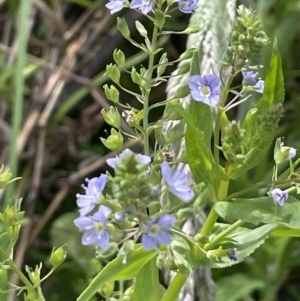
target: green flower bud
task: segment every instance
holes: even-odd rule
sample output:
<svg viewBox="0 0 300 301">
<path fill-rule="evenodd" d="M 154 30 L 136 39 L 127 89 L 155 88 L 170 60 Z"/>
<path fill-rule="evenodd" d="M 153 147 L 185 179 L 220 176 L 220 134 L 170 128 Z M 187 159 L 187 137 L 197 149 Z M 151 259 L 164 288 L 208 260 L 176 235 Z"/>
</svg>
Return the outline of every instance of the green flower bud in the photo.
<svg viewBox="0 0 300 301">
<path fill-rule="evenodd" d="M 179 60 L 182 61 L 189 59 L 193 56 L 195 49 L 196 48 L 190 48 L 192 49 L 188 49 L 180 55 Z"/>
<path fill-rule="evenodd" d="M 51 254 L 50 256 L 50 260 L 49 260 L 54 269 L 55 269 L 65 261 L 66 257 L 66 252 L 63 247 L 59 247 L 57 250 L 53 249 Z"/>
<path fill-rule="evenodd" d="M 183 98 L 189 95 L 190 94 L 190 90 L 188 85 L 184 85 L 180 87 L 179 87 L 176 92 L 174 96 L 174 98 Z"/>
<path fill-rule="evenodd" d="M 167 55 L 165 52 L 161 57 L 159 61 L 157 70 L 157 74 L 158 78 L 160 76 L 164 73 L 167 66 L 168 65 L 166 65 L 168 61 Z"/>
<path fill-rule="evenodd" d="M 12 174 L 8 168 L 4 169 L 4 165 L 3 164 L 0 168 L 0 189 L 6 188 L 5 187 L 9 182 L 12 176 Z"/>
<path fill-rule="evenodd" d="M 183 32 L 185 34 L 189 34 L 198 33 L 202 28 L 198 26 L 193 26 L 195 27 L 190 27 L 186 28 Z"/>
<path fill-rule="evenodd" d="M 120 50 L 115 49 L 113 53 L 113 56 L 114 60 L 118 66 L 119 68 L 123 68 L 125 65 L 125 56 L 123 52 L 119 49 Z"/>
<path fill-rule="evenodd" d="M 118 84 L 120 80 L 120 71 L 116 65 L 114 64 L 110 64 L 106 66 L 106 73 L 111 80 Z"/>
<path fill-rule="evenodd" d="M 33 284 L 38 286 L 40 283 L 40 274 L 42 267 L 42 263 L 39 264 L 41 265 L 36 265 L 35 270 L 33 270 L 28 266 L 26 264 L 25 269 L 26 271 L 29 277 L 29 278 Z"/>
<path fill-rule="evenodd" d="M 187 73 L 190 72 L 191 66 L 190 62 L 185 62 L 184 64 L 180 66 L 178 71 L 177 73 L 178 75 L 182 75 Z"/>
<path fill-rule="evenodd" d="M 106 297 L 110 297 L 114 290 L 115 284 L 115 282 L 107 282 L 102 286 L 101 291 Z"/>
<path fill-rule="evenodd" d="M 142 76 L 136 71 L 135 67 L 132 67 L 131 74 L 131 78 L 133 82 L 139 85 L 141 85 L 142 80 Z"/>
<path fill-rule="evenodd" d="M 138 21 L 135 21 L 135 24 L 136 28 L 140 34 L 141 36 L 146 38 L 147 36 L 147 31 L 145 27 Z"/>
<path fill-rule="evenodd" d="M 105 94 L 107 98 L 115 103 L 119 103 L 119 91 L 115 88 L 116 87 L 112 85 L 111 84 L 110 89 L 107 84 L 103 86 Z"/>
<path fill-rule="evenodd" d="M 103 143 L 105 147 L 111 150 L 120 150 L 123 148 L 123 144 L 124 140 L 122 135 L 121 132 L 116 131 L 113 127 L 111 130 L 111 135 L 106 139 L 105 139 L 101 137 L 100 139 L 102 143 Z"/>
<path fill-rule="evenodd" d="M 119 112 L 117 108 L 111 106 L 109 111 L 105 110 L 107 109 L 103 109 L 102 108 L 101 113 L 104 119 L 109 125 L 113 126 L 118 129 L 120 129 L 121 123 L 121 118 Z"/>
<path fill-rule="evenodd" d="M 131 38 L 130 37 L 130 33 L 126 20 L 123 18 L 119 18 L 118 16 L 117 22 L 117 26 L 122 35 L 127 39 Z"/>
</svg>

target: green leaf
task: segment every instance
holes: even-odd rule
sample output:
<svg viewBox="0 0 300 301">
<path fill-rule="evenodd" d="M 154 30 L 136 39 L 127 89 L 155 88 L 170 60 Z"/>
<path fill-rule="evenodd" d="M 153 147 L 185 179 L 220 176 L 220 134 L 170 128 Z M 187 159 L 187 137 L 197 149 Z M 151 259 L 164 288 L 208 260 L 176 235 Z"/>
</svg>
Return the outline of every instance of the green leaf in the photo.
<svg viewBox="0 0 300 301">
<path fill-rule="evenodd" d="M 277 41 L 275 38 L 273 45 L 273 49 L 269 69 L 266 76 L 265 81 L 265 86 L 263 96 L 259 102 L 257 106 L 258 110 L 262 108 L 264 109 L 271 106 L 279 103 L 283 103 L 284 99 L 284 81 L 282 67 L 282 63 L 280 55 L 277 46 Z"/>
<path fill-rule="evenodd" d="M 295 198 L 290 195 L 288 201 L 282 207 L 275 203 L 271 197 L 266 197 L 247 199 L 234 199 L 230 202 L 217 202 L 215 205 L 215 210 L 222 218 L 227 219 L 240 219 L 247 222 L 257 225 L 263 223 L 275 223 L 279 224 L 282 228 L 300 229 L 300 202 Z"/>
<path fill-rule="evenodd" d="M 216 301 L 237 301 L 245 297 L 255 290 L 259 289 L 264 288 L 266 284 L 264 280 L 260 279 L 254 278 L 245 274 L 238 273 L 233 275 L 221 278 L 216 284 L 217 289 L 216 292 Z"/>
<path fill-rule="evenodd" d="M 221 180 L 227 180 L 227 176 L 224 171 L 222 167 L 215 163 L 214 159 L 209 146 L 208 145 L 209 127 L 206 127 L 203 123 L 203 121 L 198 122 L 197 117 L 197 112 L 198 112 L 202 117 L 202 113 L 198 110 L 202 107 L 197 105 L 197 111 L 192 113 L 188 113 L 181 108 L 177 107 L 176 108 L 182 115 L 187 125 L 185 137 L 187 154 L 188 156 L 188 161 L 196 183 L 203 182 L 207 184 L 211 184 L 215 187 L 218 186 L 218 182 Z M 197 127 L 202 125 L 202 130 Z M 203 116 L 204 120 L 206 118 Z M 193 114 L 193 117 L 190 115 Z M 205 130 L 206 132 L 202 131 Z"/>
<path fill-rule="evenodd" d="M 149 260 L 138 273 L 136 278 L 136 282 L 133 297 L 133 301 L 156 301 L 160 299 L 160 293 L 158 267 L 157 269 L 155 257 L 154 259 Z"/>
<path fill-rule="evenodd" d="M 77 301 L 82 301 L 89 300 L 105 283 L 109 281 L 124 280 L 130 279 L 136 276 L 146 263 L 150 260 L 156 255 L 156 251 L 147 251 L 142 248 L 140 243 L 138 244 L 133 252 L 126 257 L 126 261 L 124 264 L 124 256 L 120 255 L 106 265 L 100 273 L 94 278 L 90 284 L 86 289 L 77 299 Z"/>
<path fill-rule="evenodd" d="M 272 224 L 264 225 L 253 230 L 251 229 L 240 227 L 231 232 L 226 238 L 226 250 L 228 244 L 228 252 L 235 247 L 237 250 L 237 255 L 238 261 L 233 261 L 227 256 L 222 257 L 219 261 L 215 260 L 210 260 L 207 258 L 201 263 L 212 268 L 223 268 L 237 264 L 243 261 L 247 257 L 252 254 L 255 250 L 263 244 L 268 237 L 271 232 L 278 226 L 274 223 Z M 224 225 L 224 229 L 230 225 Z M 210 241 L 214 236 L 213 234 L 210 238 Z"/>
</svg>

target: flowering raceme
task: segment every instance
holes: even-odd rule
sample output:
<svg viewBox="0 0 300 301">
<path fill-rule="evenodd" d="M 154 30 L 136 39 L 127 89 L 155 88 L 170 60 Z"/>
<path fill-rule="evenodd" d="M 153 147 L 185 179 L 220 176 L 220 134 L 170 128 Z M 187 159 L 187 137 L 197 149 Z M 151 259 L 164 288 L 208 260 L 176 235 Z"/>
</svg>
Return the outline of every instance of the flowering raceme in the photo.
<svg viewBox="0 0 300 301">
<path fill-rule="evenodd" d="M 244 77 L 243 84 L 245 90 L 253 90 L 259 93 L 263 93 L 264 89 L 264 81 L 258 78 L 257 74 L 252 71 L 242 71 L 243 77 Z"/>
<path fill-rule="evenodd" d="M 96 245 L 100 246 L 104 250 L 108 249 L 109 243 L 109 234 L 106 228 L 107 221 L 109 216 L 111 212 L 111 209 L 101 204 L 98 211 L 91 216 L 81 216 L 75 219 L 74 223 L 80 230 L 84 232 L 82 239 L 82 245 Z"/>
<path fill-rule="evenodd" d="M 151 250 L 157 248 L 158 248 L 163 245 L 168 245 L 170 244 L 172 239 L 171 235 L 170 230 L 174 225 L 176 220 L 174 216 L 166 214 L 165 214 L 150 221 L 142 237 L 142 243 L 145 249 L 147 250 Z"/>
<path fill-rule="evenodd" d="M 182 200 L 186 202 L 190 201 L 194 196 L 194 192 L 193 191 L 187 184 L 187 174 L 181 171 L 175 171 L 173 172 L 170 166 L 167 162 L 163 162 L 161 166 L 161 171 L 163 178 L 167 183 L 171 192 L 175 195 Z"/>
<path fill-rule="evenodd" d="M 88 184 L 87 186 L 82 185 L 82 186 L 85 190 L 86 194 L 84 195 L 78 194 L 76 195 L 77 199 L 77 204 L 80 209 L 80 215 L 83 216 L 87 214 L 92 211 L 99 200 L 102 194 L 102 192 L 106 184 L 107 179 L 107 175 L 102 175 L 99 177 L 95 177 L 91 179 L 85 179 Z"/>
<path fill-rule="evenodd" d="M 188 81 L 188 83 L 191 93 L 193 99 L 197 101 L 202 102 L 210 106 L 210 107 L 214 107 L 219 103 L 220 97 L 220 88 L 221 82 L 219 77 L 215 75 L 211 74 L 212 75 L 206 75 L 202 77 L 203 76 L 197 75 L 191 76 Z"/>
</svg>

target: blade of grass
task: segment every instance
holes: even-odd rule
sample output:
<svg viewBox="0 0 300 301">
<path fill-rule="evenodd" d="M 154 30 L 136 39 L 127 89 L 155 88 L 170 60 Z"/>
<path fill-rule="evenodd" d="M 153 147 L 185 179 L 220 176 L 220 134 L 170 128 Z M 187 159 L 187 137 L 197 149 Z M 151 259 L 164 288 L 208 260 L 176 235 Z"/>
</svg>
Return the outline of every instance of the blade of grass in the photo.
<svg viewBox="0 0 300 301">
<path fill-rule="evenodd" d="M 9 167 L 13 175 L 13 176 L 17 176 L 18 168 L 18 164 L 17 141 L 21 127 L 23 108 L 24 80 L 24 75 L 23 70 L 25 66 L 26 62 L 27 41 L 29 28 L 29 15 L 31 4 L 31 0 L 25 1 L 20 1 L 18 21 L 17 41 L 18 47 L 17 55 L 16 59 L 16 63 L 14 87 L 14 97 L 12 111 L 12 134 L 10 144 Z M 12 182 L 7 188 L 5 196 L 4 205 L 5 206 L 11 202 L 13 193 L 15 186 L 15 182 Z"/>
</svg>

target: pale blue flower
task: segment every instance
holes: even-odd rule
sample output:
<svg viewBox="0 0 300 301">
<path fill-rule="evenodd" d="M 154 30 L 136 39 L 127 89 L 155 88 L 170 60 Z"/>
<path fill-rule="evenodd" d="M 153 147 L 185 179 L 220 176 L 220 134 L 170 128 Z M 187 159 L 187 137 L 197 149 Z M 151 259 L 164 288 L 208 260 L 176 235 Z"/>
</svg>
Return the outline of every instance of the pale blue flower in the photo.
<svg viewBox="0 0 300 301">
<path fill-rule="evenodd" d="M 139 9 L 144 14 L 148 14 L 152 9 L 152 7 L 153 5 L 151 0 L 132 0 L 130 4 L 130 8 L 133 9 Z"/>
<path fill-rule="evenodd" d="M 168 245 L 171 243 L 172 239 L 171 232 L 170 234 L 170 229 L 174 226 L 176 219 L 175 217 L 171 215 L 165 214 L 150 221 L 142 237 L 142 243 L 145 249 L 147 250 L 151 250 L 157 248 L 158 248 L 163 245 Z"/>
<path fill-rule="evenodd" d="M 191 13 L 197 8 L 198 4 L 198 0 L 179 0 L 179 2 L 178 6 L 180 11 L 184 13 Z"/>
<path fill-rule="evenodd" d="M 289 196 L 287 191 L 283 191 L 279 188 L 276 188 L 272 190 L 271 193 L 273 200 L 281 206 L 283 206 L 285 202 L 286 202 Z"/>
<path fill-rule="evenodd" d="M 191 76 L 188 81 L 188 83 L 191 93 L 193 99 L 197 101 L 202 102 L 210 106 L 210 107 L 214 107 L 219 103 L 220 97 L 220 88 L 221 82 L 219 77 L 215 75 L 211 74 L 212 75 L 206 75 L 202 77 L 203 76 L 197 75 Z"/>
<path fill-rule="evenodd" d="M 80 215 L 83 216 L 87 214 L 93 210 L 99 199 L 102 195 L 102 192 L 106 184 L 107 179 L 107 175 L 102 175 L 99 177 L 95 177 L 91 179 L 85 179 L 88 184 L 87 186 L 82 185 L 82 186 L 85 190 L 85 195 L 78 194 L 76 195 L 77 199 L 77 205 L 80 209 Z"/>
<path fill-rule="evenodd" d="M 263 93 L 264 89 L 264 81 L 258 78 L 257 74 L 252 71 L 242 71 L 243 77 L 244 77 L 243 84 L 244 88 L 248 89 L 253 90 L 259 93 Z"/>
<path fill-rule="evenodd" d="M 297 149 L 296 149 L 292 147 L 290 147 L 289 152 L 287 159 L 288 160 L 289 160 L 293 159 L 296 155 Z"/>
<path fill-rule="evenodd" d="M 123 9 L 124 7 L 124 3 L 125 5 L 126 0 L 110 0 L 110 2 L 105 5 L 110 11 L 111 14 L 113 14 Z"/>
<path fill-rule="evenodd" d="M 75 219 L 74 223 L 80 230 L 84 232 L 82 238 L 82 245 L 96 245 L 100 246 L 104 250 L 108 249 L 109 243 L 109 234 L 106 228 L 107 220 L 111 212 L 111 209 L 101 204 L 98 211 L 91 216 L 81 216 Z"/>
<path fill-rule="evenodd" d="M 129 149 L 125 149 L 125 150 L 114 158 L 111 158 L 107 159 L 107 164 L 111 167 L 115 169 L 117 164 L 122 161 L 125 157 L 130 156 L 136 156 L 138 163 L 145 165 L 148 165 L 151 161 L 151 157 L 147 156 L 148 155 L 136 154 Z"/>
<path fill-rule="evenodd" d="M 194 192 L 193 191 L 187 184 L 187 174 L 182 171 L 172 171 L 172 170 L 169 164 L 165 161 L 161 164 L 161 171 L 163 179 L 167 182 L 168 185 L 171 192 L 175 195 L 182 200 L 186 202 L 190 201 L 194 196 Z"/>
</svg>

